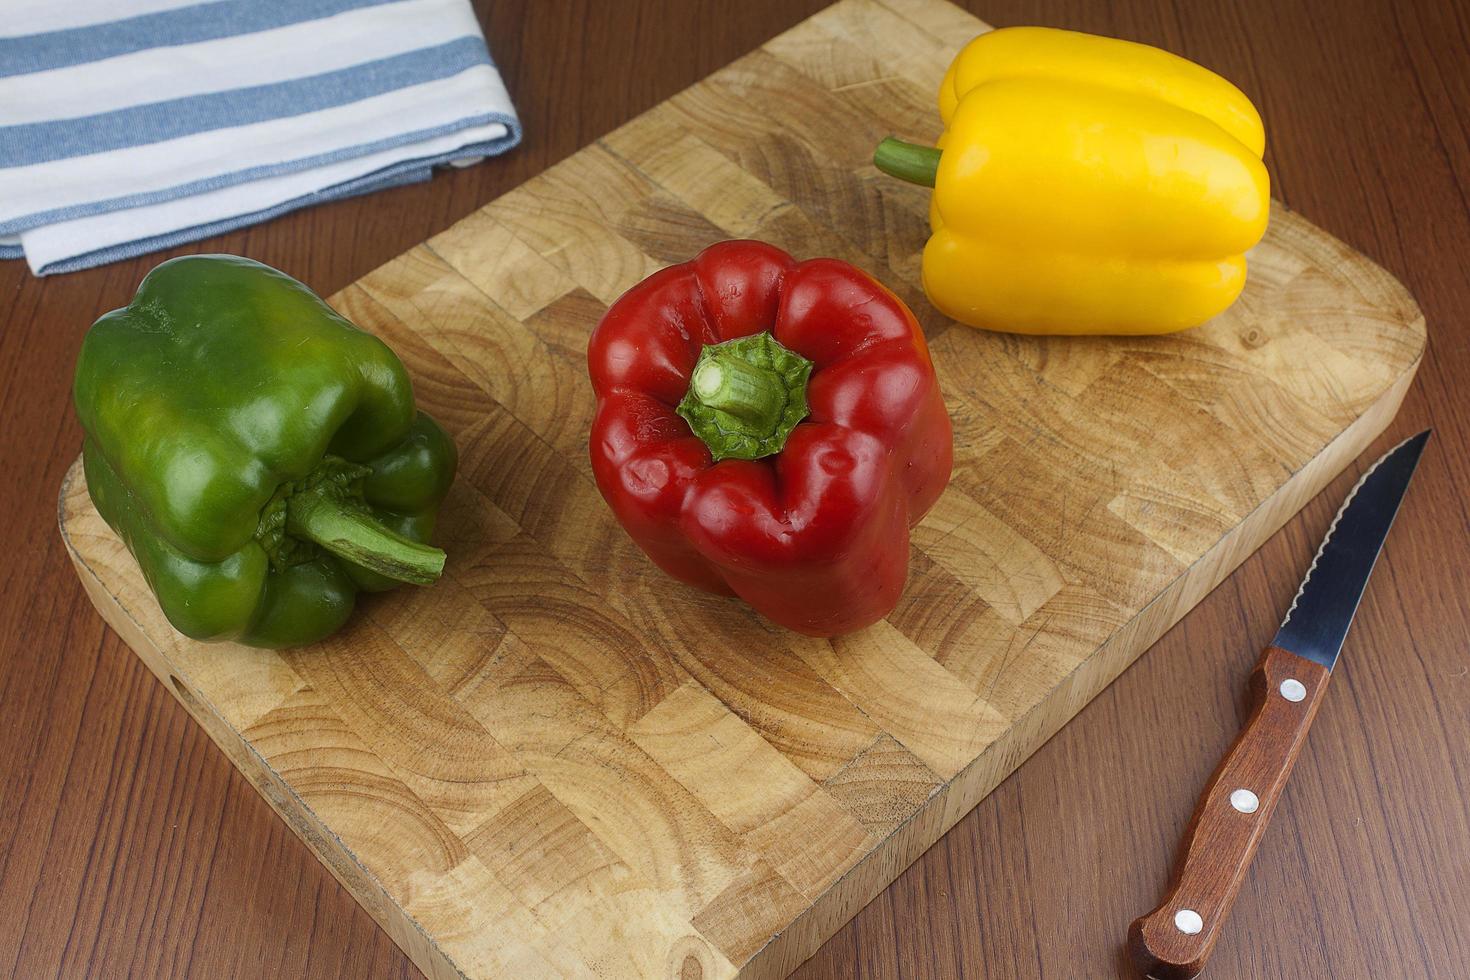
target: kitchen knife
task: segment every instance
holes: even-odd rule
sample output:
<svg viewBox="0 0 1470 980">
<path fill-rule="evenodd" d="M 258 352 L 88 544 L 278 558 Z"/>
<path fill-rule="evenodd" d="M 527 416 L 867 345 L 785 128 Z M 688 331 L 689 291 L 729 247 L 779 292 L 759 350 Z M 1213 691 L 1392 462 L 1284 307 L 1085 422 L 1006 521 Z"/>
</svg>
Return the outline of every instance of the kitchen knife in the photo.
<svg viewBox="0 0 1470 980">
<path fill-rule="evenodd" d="M 1427 430 L 1407 440 L 1379 459 L 1354 487 L 1334 519 L 1273 641 L 1265 650 L 1250 678 L 1251 714 L 1209 782 L 1190 821 L 1165 899 L 1156 909 L 1132 923 L 1128 938 L 1129 952 L 1145 976 L 1160 980 L 1187 980 L 1202 972 L 1325 692 L 1326 685 L 1370 575 L 1431 431 Z"/>
</svg>

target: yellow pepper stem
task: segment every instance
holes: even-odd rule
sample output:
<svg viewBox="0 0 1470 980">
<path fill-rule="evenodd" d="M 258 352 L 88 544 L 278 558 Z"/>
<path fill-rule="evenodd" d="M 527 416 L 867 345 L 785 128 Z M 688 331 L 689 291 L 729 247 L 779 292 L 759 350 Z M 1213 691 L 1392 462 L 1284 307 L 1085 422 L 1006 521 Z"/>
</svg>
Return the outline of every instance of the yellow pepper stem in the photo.
<svg viewBox="0 0 1470 980">
<path fill-rule="evenodd" d="M 892 176 L 917 184 L 930 187 L 934 186 L 941 156 L 939 149 L 906 142 L 889 136 L 880 142 L 874 153 L 873 162 L 878 169 Z"/>
</svg>

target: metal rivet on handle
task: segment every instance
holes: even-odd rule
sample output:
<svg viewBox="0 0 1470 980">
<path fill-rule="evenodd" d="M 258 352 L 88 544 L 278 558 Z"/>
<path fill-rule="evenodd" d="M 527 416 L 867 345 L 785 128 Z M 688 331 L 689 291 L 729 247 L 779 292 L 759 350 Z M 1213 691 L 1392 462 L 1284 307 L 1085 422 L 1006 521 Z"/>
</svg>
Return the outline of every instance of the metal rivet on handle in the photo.
<svg viewBox="0 0 1470 980">
<path fill-rule="evenodd" d="M 1299 681 L 1293 678 L 1288 678 L 1282 682 L 1279 689 L 1282 696 L 1289 701 L 1294 702 L 1299 702 L 1305 699 L 1306 693 L 1305 686 Z"/>
<path fill-rule="evenodd" d="M 1203 924 L 1201 916 L 1195 911 L 1191 909 L 1181 909 L 1174 917 L 1175 926 L 1180 932 L 1190 935 L 1198 934 L 1202 930 Z"/>
<path fill-rule="evenodd" d="M 1254 813 L 1258 809 L 1259 801 L 1257 795 L 1247 789 L 1241 788 L 1233 791 L 1230 796 L 1230 802 L 1233 808 L 1244 814 Z"/>
</svg>

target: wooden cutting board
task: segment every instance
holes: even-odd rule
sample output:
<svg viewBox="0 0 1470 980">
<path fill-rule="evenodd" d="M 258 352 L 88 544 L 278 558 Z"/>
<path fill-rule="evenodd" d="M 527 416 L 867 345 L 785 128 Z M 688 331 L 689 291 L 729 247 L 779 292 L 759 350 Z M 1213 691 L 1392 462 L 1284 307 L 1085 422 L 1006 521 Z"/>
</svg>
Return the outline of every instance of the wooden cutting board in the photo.
<svg viewBox="0 0 1470 980">
<path fill-rule="evenodd" d="M 337 308 L 386 339 L 409 365 L 421 403 L 453 432 L 464 457 L 439 533 L 450 559 L 443 582 L 365 601 L 348 630 L 317 647 L 279 653 L 183 641 L 164 621 L 129 555 L 92 509 L 77 466 L 62 489 L 59 518 L 77 571 L 99 609 L 291 826 L 430 977 L 455 977 L 783 977 L 972 807 L 1369 444 L 1394 415 L 1424 349 L 1424 322 L 1412 299 L 1388 273 L 1279 206 L 1238 305 L 1204 328 L 1160 339 L 1030 339 L 977 332 L 935 315 L 917 288 L 928 192 L 879 176 L 868 160 L 880 136 L 935 137 L 934 91 L 951 55 L 984 25 L 941 0 L 845 0 L 592 145 L 335 296 Z M 585 444 L 593 403 L 583 364 L 587 336 L 608 304 L 640 278 L 721 238 L 765 238 L 800 256 L 836 255 L 868 269 L 911 303 L 926 329 L 956 429 L 954 483 L 916 532 L 906 597 L 885 623 L 831 643 L 798 637 L 763 623 L 735 601 L 692 592 L 657 572 L 614 523 L 591 479 Z"/>
</svg>

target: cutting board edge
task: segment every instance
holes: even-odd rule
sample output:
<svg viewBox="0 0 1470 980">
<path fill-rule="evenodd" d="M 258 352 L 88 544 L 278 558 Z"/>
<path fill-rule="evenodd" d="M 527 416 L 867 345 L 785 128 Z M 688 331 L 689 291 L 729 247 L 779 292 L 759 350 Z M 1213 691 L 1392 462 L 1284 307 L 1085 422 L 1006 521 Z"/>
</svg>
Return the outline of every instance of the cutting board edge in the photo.
<svg viewBox="0 0 1470 980">
<path fill-rule="evenodd" d="M 1352 462 L 1392 423 L 1422 359 L 1422 354 L 1356 419 L 1147 606 L 949 782 L 941 786 L 910 818 L 845 874 L 791 924 L 737 969 L 740 980 L 780 980 L 796 968 L 1055 734 Z M 58 526 L 69 556 L 90 602 L 304 844 L 430 980 L 452 980 L 465 976 L 412 915 L 399 906 L 373 876 L 233 727 L 196 695 L 123 606 L 106 589 L 70 536 L 64 505 L 74 481 L 83 478 L 80 456 L 63 477 L 58 500 Z"/>
</svg>

